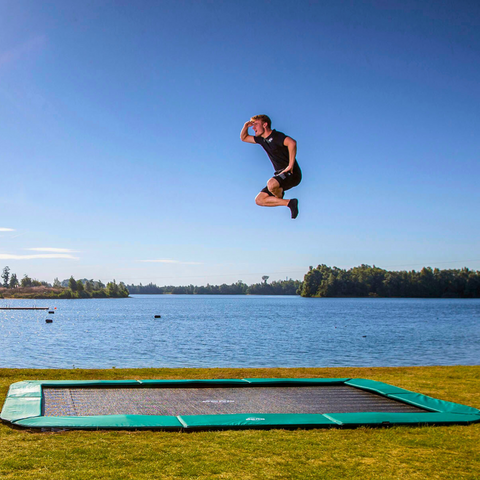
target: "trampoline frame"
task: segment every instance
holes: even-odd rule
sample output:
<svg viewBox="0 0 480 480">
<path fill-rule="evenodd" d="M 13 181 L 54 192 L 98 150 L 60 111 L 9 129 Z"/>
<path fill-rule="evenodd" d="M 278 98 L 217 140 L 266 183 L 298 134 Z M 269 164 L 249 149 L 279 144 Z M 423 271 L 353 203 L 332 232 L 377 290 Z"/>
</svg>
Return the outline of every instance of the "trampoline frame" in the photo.
<svg viewBox="0 0 480 480">
<path fill-rule="evenodd" d="M 406 425 L 468 424 L 480 422 L 480 410 L 475 408 L 451 402 L 440 400 L 381 382 L 366 379 L 344 378 L 276 379 L 249 378 L 245 379 L 201 380 L 128 380 L 104 381 L 100 380 L 88 381 L 22 381 L 11 385 L 0 416 L 1 420 L 14 426 L 28 428 L 51 429 L 150 429 L 175 430 L 253 428 L 315 428 Z M 246 388 L 250 387 L 301 386 L 334 386 L 345 385 L 384 396 L 425 410 L 417 413 L 364 412 L 308 414 L 261 414 L 254 412 L 246 414 L 188 415 L 169 416 L 163 415 L 103 415 L 81 416 L 42 416 L 43 388 L 192 388 L 233 387 Z"/>
</svg>

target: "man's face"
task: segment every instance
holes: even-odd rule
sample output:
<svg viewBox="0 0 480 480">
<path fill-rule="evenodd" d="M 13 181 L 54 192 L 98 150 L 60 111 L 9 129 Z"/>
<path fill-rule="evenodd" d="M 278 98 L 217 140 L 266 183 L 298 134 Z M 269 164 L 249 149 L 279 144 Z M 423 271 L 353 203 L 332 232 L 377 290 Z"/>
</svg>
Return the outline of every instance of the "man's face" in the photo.
<svg viewBox="0 0 480 480">
<path fill-rule="evenodd" d="M 252 127 L 255 133 L 255 136 L 261 136 L 265 131 L 265 126 L 268 124 L 262 122 L 261 120 L 253 120 L 252 123 Z"/>
</svg>

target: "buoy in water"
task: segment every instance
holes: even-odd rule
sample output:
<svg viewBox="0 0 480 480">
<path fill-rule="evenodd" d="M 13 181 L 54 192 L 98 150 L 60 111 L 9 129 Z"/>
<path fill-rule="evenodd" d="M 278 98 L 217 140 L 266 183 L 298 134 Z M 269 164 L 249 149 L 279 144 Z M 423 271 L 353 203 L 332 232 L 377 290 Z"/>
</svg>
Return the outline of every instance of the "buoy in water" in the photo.
<svg viewBox="0 0 480 480">
<path fill-rule="evenodd" d="M 53 323 L 53 320 L 51 319 L 46 319 L 46 323 Z"/>
<path fill-rule="evenodd" d="M 54 314 L 56 312 L 52 311 L 47 312 L 50 314 Z"/>
<path fill-rule="evenodd" d="M 161 318 L 161 315 L 154 315 L 154 318 Z"/>
</svg>

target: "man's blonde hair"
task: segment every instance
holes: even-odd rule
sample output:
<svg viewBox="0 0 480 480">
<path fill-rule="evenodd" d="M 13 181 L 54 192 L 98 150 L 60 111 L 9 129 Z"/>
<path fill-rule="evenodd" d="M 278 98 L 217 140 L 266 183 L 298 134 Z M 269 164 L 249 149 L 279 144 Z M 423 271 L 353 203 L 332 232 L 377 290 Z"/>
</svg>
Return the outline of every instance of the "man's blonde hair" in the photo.
<svg viewBox="0 0 480 480">
<path fill-rule="evenodd" d="M 266 115 L 262 114 L 260 115 L 256 115 L 251 118 L 251 121 L 259 120 L 263 122 L 261 123 L 267 123 L 268 129 L 271 129 L 271 119 Z"/>
</svg>

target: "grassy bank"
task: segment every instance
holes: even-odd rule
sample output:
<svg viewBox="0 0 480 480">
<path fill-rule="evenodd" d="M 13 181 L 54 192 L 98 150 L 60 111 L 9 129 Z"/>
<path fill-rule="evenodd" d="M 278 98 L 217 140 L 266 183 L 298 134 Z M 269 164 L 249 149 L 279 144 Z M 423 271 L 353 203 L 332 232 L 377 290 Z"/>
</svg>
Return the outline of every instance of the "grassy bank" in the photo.
<svg viewBox="0 0 480 480">
<path fill-rule="evenodd" d="M 361 428 L 350 430 L 255 430 L 182 433 L 175 432 L 119 431 L 40 433 L 13 429 L 6 425 L 0 425 L 0 478 L 5 479 L 150 479 L 154 478 L 169 479 L 181 478 L 204 479 L 342 479 L 346 478 L 479 479 L 480 465 L 480 424 L 467 426 L 429 427 L 394 427 L 386 429 Z M 28 379 L 77 379 L 214 378 L 275 377 L 363 377 L 385 382 L 442 399 L 480 408 L 480 366 L 466 367 L 452 367 L 288 369 L 129 369 L 89 370 L 42 370 L 0 369 L 0 397 L 2 404 L 11 383 Z"/>
</svg>

